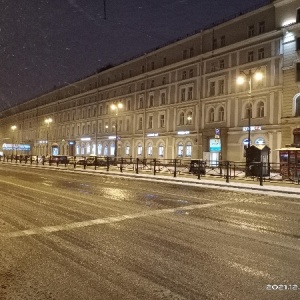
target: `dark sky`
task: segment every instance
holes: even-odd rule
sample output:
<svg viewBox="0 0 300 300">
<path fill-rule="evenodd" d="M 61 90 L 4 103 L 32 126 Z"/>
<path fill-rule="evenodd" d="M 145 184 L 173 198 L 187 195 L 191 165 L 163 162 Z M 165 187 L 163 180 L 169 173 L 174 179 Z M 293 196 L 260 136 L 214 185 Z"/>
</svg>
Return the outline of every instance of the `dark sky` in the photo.
<svg viewBox="0 0 300 300">
<path fill-rule="evenodd" d="M 268 2 L 268 0 L 252 0 L 248 1 L 232 0 L 106 0 L 106 20 L 104 16 L 104 0 L 0 0 L 0 110 L 7 108 L 46 92 L 52 90 L 55 85 L 60 86 L 87 76 L 93 74 L 96 70 L 109 64 L 117 64 L 136 55 L 140 55 L 149 50 L 202 28 L 246 10 Z"/>
</svg>

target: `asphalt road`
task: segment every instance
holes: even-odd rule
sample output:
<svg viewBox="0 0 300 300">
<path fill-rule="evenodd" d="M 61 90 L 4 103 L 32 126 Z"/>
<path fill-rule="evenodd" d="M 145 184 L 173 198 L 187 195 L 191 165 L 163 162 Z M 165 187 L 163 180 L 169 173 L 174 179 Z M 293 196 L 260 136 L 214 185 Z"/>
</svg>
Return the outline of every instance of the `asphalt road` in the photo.
<svg viewBox="0 0 300 300">
<path fill-rule="evenodd" d="M 296 199 L 209 189 L 127 179 L 110 176 L 79 174 L 54 170 L 43 170 L 11 165 L 0 165 L 0 299 L 24 300 L 47 299 L 85 299 L 224 299 L 229 300 L 300 299 L 300 200 Z"/>
</svg>

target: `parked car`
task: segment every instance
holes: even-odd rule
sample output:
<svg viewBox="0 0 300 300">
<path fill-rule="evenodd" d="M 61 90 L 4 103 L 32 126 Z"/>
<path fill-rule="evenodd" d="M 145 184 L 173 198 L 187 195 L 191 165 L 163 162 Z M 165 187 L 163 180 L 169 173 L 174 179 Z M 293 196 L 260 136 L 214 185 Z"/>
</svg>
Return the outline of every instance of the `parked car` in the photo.
<svg viewBox="0 0 300 300">
<path fill-rule="evenodd" d="M 49 158 L 49 162 L 52 163 L 64 164 L 68 164 L 68 160 L 67 156 L 61 155 L 55 155 L 57 156 L 52 156 Z"/>
</svg>

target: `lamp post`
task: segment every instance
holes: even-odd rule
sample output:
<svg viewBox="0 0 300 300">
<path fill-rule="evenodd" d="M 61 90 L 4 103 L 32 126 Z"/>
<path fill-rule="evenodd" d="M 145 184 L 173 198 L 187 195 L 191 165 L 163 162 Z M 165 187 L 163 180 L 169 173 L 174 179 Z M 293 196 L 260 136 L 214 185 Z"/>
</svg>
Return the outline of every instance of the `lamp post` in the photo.
<svg viewBox="0 0 300 300">
<path fill-rule="evenodd" d="M 12 155 L 14 152 L 14 133 L 17 128 L 17 126 L 16 125 L 12 125 L 11 127 L 12 133 L 13 131 L 12 136 Z"/>
<path fill-rule="evenodd" d="M 123 106 L 122 102 L 117 102 L 119 103 L 114 103 L 111 105 L 111 109 L 114 111 L 115 111 L 116 118 L 115 129 L 115 152 L 114 154 L 116 160 L 117 158 L 118 144 L 117 140 L 118 142 L 118 135 L 117 137 L 118 131 L 118 115 L 119 109 L 122 109 L 123 107 Z"/>
<path fill-rule="evenodd" d="M 48 156 L 48 150 L 49 144 L 48 142 L 49 128 L 50 123 L 53 121 L 52 118 L 47 118 L 46 120 L 45 118 L 45 122 L 47 125 L 47 138 L 46 143 L 47 141 L 46 150 L 46 156 Z"/>
<path fill-rule="evenodd" d="M 247 73 L 243 71 L 240 72 L 240 76 L 237 77 L 237 84 L 241 85 L 245 83 L 247 80 L 248 84 L 248 95 L 251 99 L 252 93 L 252 82 L 254 78 L 257 81 L 259 81 L 263 79 L 263 74 L 258 70 L 261 68 L 257 68 L 254 72 L 250 69 Z M 247 107 L 248 127 L 248 144 L 247 148 L 249 148 L 251 145 L 251 140 L 250 142 L 251 134 L 251 127 L 252 107 L 249 98 L 248 109 Z"/>
</svg>

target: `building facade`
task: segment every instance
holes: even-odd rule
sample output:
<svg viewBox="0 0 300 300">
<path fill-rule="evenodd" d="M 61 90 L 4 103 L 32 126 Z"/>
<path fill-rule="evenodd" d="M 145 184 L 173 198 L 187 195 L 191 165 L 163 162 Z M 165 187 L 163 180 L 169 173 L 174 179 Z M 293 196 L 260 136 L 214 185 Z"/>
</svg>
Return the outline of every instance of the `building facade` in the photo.
<svg viewBox="0 0 300 300">
<path fill-rule="evenodd" d="M 117 143 L 117 156 L 124 157 L 183 159 L 201 158 L 208 160 L 225 160 L 244 161 L 244 147 L 250 144 L 265 144 L 271 148 L 270 161 L 278 163 L 278 154 L 275 149 L 294 142 L 295 129 L 299 127 L 300 105 L 300 0 L 276 0 L 266 5 L 209 28 L 204 29 L 192 35 L 169 44 L 144 55 L 105 70 L 69 85 L 57 89 L 0 113 L 0 123 L 2 144 L 30 145 L 30 154 L 36 155 L 57 154 L 75 156 L 87 156 L 91 154 L 114 156 Z M 237 85 L 237 79 L 242 74 L 247 80 L 241 85 Z M 112 110 L 112 103 L 122 103 L 123 107 Z M 259 73 L 262 77 L 258 82 L 255 75 Z M 44 122 L 50 118 L 52 122 Z"/>
</svg>

